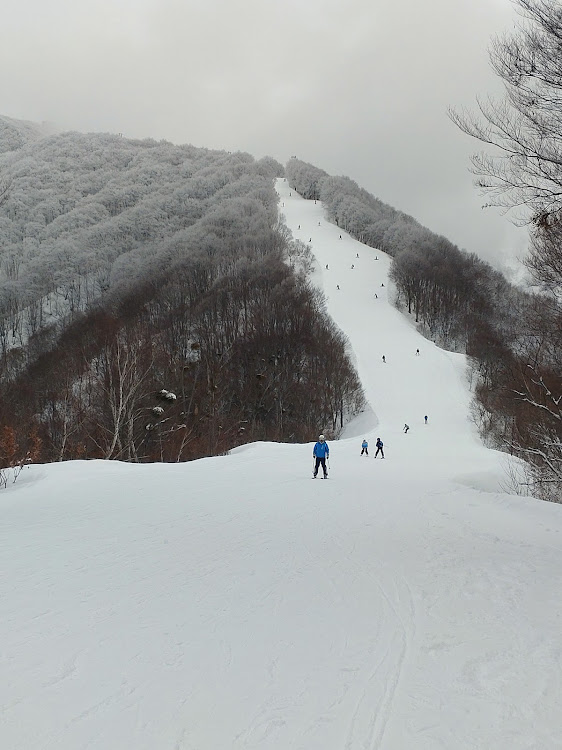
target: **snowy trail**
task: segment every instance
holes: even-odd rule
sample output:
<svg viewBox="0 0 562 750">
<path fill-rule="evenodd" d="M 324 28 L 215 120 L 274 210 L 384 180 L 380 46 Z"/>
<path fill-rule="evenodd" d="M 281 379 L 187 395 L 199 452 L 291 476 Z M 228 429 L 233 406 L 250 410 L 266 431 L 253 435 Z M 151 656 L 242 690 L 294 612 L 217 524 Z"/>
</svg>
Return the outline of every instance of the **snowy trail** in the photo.
<svg viewBox="0 0 562 750">
<path fill-rule="evenodd" d="M 236 449 L 228 456 L 178 465 L 137 466 L 96 461 L 32 467 L 0 496 L 0 747 L 12 750 L 215 750 L 219 748 L 274 750 L 475 750 L 555 750 L 561 746 L 562 507 L 503 493 L 503 457 L 480 446 L 467 415 L 469 398 L 462 357 L 443 352 L 422 338 L 376 289 L 387 289 L 388 257 L 360 245 L 326 222 L 319 204 L 296 197 L 281 180 L 277 185 L 289 227 L 302 227 L 319 262 L 313 278 L 326 290 L 329 311 L 348 336 L 372 408 L 331 445 L 331 480 L 309 481 L 312 445 L 256 444 Z M 385 439 L 386 460 L 359 457 L 361 437 Z"/>
</svg>

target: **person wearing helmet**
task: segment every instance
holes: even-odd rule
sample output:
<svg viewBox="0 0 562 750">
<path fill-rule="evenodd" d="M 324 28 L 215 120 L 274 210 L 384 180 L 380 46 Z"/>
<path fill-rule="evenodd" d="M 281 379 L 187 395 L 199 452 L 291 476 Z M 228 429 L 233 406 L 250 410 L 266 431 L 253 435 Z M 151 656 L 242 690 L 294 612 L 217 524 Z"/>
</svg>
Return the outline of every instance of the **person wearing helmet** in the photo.
<svg viewBox="0 0 562 750">
<path fill-rule="evenodd" d="M 329 458 L 329 447 L 325 440 L 324 435 L 320 435 L 318 441 L 315 445 L 313 451 L 313 457 L 315 460 L 315 464 L 313 472 L 313 478 L 317 477 L 319 466 L 322 466 L 324 479 L 328 477 L 325 459 Z"/>
<path fill-rule="evenodd" d="M 368 442 L 364 437 L 361 447 L 361 455 L 365 454 L 366 455 L 368 456 Z"/>
</svg>

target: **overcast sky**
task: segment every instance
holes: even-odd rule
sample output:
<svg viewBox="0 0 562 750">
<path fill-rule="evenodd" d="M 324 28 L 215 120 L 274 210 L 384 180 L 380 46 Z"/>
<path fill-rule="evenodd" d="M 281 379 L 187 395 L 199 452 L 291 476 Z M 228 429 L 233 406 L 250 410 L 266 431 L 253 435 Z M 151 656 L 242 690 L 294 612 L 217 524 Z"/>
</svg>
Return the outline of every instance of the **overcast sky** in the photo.
<svg viewBox="0 0 562 750">
<path fill-rule="evenodd" d="M 210 148 L 247 151 L 257 157 L 269 154 L 284 163 L 293 154 L 333 174 L 349 176 L 380 199 L 408 213 L 462 247 L 497 264 L 524 254 L 527 232 L 515 229 L 496 209 L 481 210 L 484 199 L 472 185 L 468 157 L 479 145 L 457 130 L 446 115 L 447 106 L 474 106 L 476 94 L 500 93 L 500 84 L 490 68 L 487 50 L 493 36 L 511 29 L 518 18 L 511 0 L 229 0 L 3 0 L 0 33 L 0 114 L 35 121 L 52 121 L 64 129 L 119 132 L 132 137 L 153 137 Z"/>
</svg>

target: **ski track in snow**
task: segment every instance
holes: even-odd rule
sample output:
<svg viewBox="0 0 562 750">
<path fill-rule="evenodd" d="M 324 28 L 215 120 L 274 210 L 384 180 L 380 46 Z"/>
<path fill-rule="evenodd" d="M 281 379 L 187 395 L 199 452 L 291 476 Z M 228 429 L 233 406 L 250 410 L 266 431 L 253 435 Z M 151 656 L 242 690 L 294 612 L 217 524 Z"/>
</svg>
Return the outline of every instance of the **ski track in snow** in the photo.
<svg viewBox="0 0 562 750">
<path fill-rule="evenodd" d="M 347 336 L 370 406 L 331 443 L 330 480 L 310 481 L 312 444 L 302 445 L 259 443 L 234 449 L 230 455 L 179 465 L 140 466 L 94 461 L 29 467 L 0 497 L 0 749 L 15 750 L 216 750 L 557 750 L 561 747 L 562 507 L 505 494 L 504 456 L 482 448 L 470 419 L 464 356 L 444 352 L 418 335 L 411 321 L 395 309 L 387 298 L 390 258 L 360 244 L 326 221 L 321 204 L 302 200 L 279 179 L 280 209 L 296 237 L 310 243 L 317 262 L 311 279 L 325 291 L 328 311 Z M 359 456 L 362 437 L 372 445 L 379 434 L 385 442 L 385 460 Z"/>
</svg>

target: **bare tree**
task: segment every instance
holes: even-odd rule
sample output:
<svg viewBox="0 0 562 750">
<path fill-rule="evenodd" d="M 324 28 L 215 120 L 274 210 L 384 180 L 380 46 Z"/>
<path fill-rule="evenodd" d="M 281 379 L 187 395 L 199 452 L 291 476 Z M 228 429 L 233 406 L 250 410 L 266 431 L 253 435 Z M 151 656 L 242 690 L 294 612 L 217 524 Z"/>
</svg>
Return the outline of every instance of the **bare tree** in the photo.
<svg viewBox="0 0 562 750">
<path fill-rule="evenodd" d="M 537 314 L 530 331 L 528 320 L 523 320 L 521 326 L 522 339 L 535 343 L 517 352 L 519 374 L 512 383 L 506 376 L 504 384 L 511 399 L 502 404 L 503 416 L 514 415 L 512 423 L 517 425 L 516 439 L 508 439 L 511 448 L 527 460 L 533 480 L 533 491 L 546 499 L 561 501 L 562 493 L 562 392 L 561 361 L 559 357 L 562 289 L 562 56 L 562 7 L 558 0 L 514 0 L 522 18 L 514 32 L 494 41 L 490 51 L 492 66 L 504 85 L 505 93 L 503 99 L 478 101 L 480 115 L 451 111 L 451 119 L 465 132 L 491 148 L 489 153 L 481 153 L 472 157 L 472 171 L 477 177 L 476 184 L 490 196 L 490 205 L 517 210 L 516 221 L 531 224 L 531 246 L 526 265 L 548 294 L 543 300 L 537 296 Z"/>
<path fill-rule="evenodd" d="M 481 153 L 472 156 L 472 170 L 477 177 L 476 184 L 490 196 L 490 204 L 506 208 L 521 207 L 520 219 L 525 223 L 530 220 L 540 226 L 562 209 L 562 62 L 559 50 L 562 46 L 562 8 L 557 0 L 515 0 L 523 19 L 514 32 L 494 40 L 490 52 L 492 67 L 505 85 L 505 96 L 501 99 L 478 100 L 479 115 L 451 110 L 449 114 L 454 123 L 469 135 L 492 147 L 492 153 Z"/>
<path fill-rule="evenodd" d="M 150 375 L 153 361 L 143 341 L 127 340 L 123 334 L 118 334 L 114 341 L 104 348 L 98 359 L 100 390 L 102 397 L 102 411 L 103 417 L 100 421 L 103 426 L 103 439 L 99 445 L 105 459 L 117 457 L 136 460 L 136 449 L 134 437 L 135 419 L 138 415 L 138 406 L 143 394 L 144 383 Z"/>
<path fill-rule="evenodd" d="M 529 254 L 524 263 L 543 288 L 560 301 L 562 301 L 562 216 L 557 214 L 555 220 L 550 220 L 537 227 L 532 237 Z"/>
</svg>

